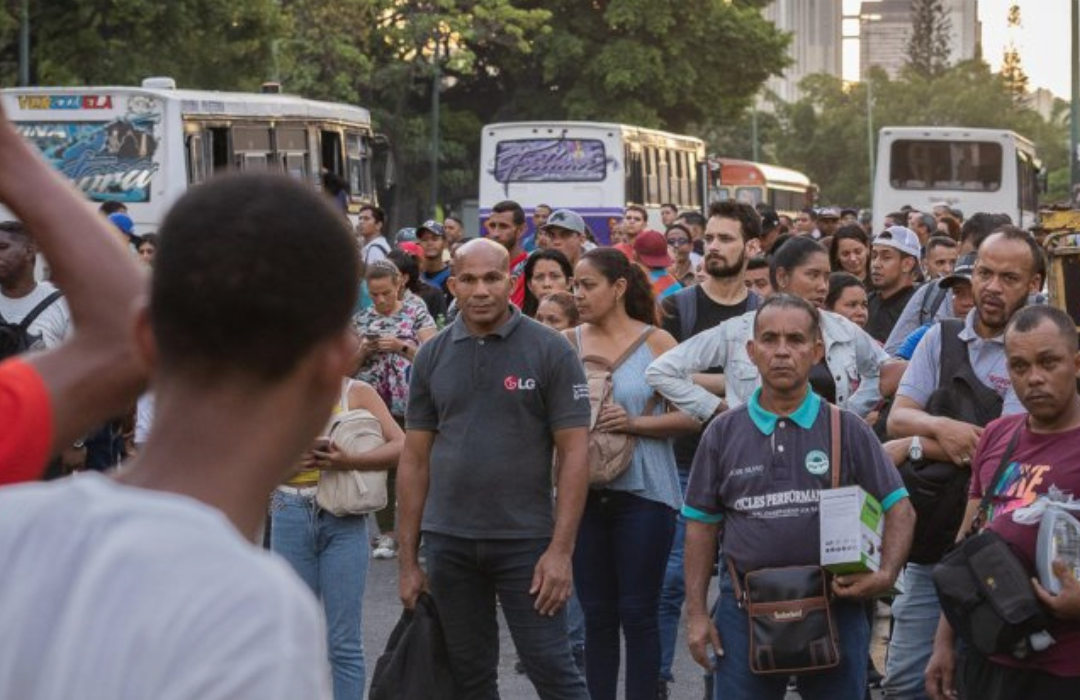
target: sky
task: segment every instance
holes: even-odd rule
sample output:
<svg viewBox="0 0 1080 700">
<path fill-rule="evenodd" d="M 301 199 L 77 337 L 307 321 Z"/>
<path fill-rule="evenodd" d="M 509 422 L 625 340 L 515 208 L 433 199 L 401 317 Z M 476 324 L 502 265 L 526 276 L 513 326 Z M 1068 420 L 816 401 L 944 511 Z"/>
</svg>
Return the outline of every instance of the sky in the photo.
<svg viewBox="0 0 1080 700">
<path fill-rule="evenodd" d="M 983 56 L 995 71 L 1000 69 L 1005 46 L 1011 37 L 1019 50 L 1022 66 L 1029 77 L 1031 89 L 1042 87 L 1050 90 L 1059 97 L 1068 99 L 1070 92 L 1070 0 L 978 0 L 979 14 L 982 25 Z M 1014 1 L 1020 6 L 1022 25 L 1017 31 L 1007 28 L 1007 10 Z M 862 0 L 844 0 L 845 10 L 857 13 Z"/>
</svg>

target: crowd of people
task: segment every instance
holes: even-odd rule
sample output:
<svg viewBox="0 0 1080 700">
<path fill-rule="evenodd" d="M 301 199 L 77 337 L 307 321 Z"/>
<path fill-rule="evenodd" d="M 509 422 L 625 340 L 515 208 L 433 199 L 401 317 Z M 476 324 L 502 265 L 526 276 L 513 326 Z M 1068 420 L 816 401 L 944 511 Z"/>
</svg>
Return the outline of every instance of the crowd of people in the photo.
<svg viewBox="0 0 1080 700">
<path fill-rule="evenodd" d="M 932 571 L 974 520 L 1007 541 L 1034 577 L 1038 528 L 1010 516 L 1049 492 L 1080 490 L 1080 465 L 1071 448 L 1080 425 L 1078 334 L 1070 316 L 1042 303 L 1047 261 L 1034 237 L 998 214 L 938 208 L 892 212 L 879 232 L 856 210 L 806 209 L 793 216 L 740 202 L 718 201 L 705 214 L 661 207 L 657 230 L 646 207 L 631 204 L 603 242 L 573 210 L 499 202 L 476 239 L 453 217 L 388 234 L 386 213 L 366 204 L 352 229 L 336 203 L 285 177 L 225 175 L 190 191 L 174 205 L 156 235 L 137 236 L 122 207 L 95 212 L 32 152 L 0 114 L 0 199 L 19 219 L 0 223 L 0 317 L 26 340 L 0 369 L 0 696 L 120 698 L 363 697 L 370 680 L 362 642 L 364 587 L 370 557 L 397 558 L 401 603 L 410 610 L 426 590 L 436 602 L 456 698 L 498 699 L 498 607 L 506 619 L 523 671 L 543 699 L 615 700 L 654 700 L 670 693 L 680 623 L 705 674 L 704 693 L 715 700 L 783 698 L 793 685 L 803 698 L 863 698 L 876 683 L 887 698 L 1042 698 L 1080 695 L 1080 588 L 1069 566 L 1057 565 L 1060 592 L 1030 584 L 1049 615 L 1052 645 L 1022 654 L 985 654 L 957 637 L 939 604 Z M 760 670 L 775 662 L 749 612 L 762 573 L 796 568 L 821 577 L 836 658 L 813 669 Z M 822 489 L 858 485 L 881 505 L 880 563 L 868 572 L 821 575 L 818 501 Z M 391 472 L 376 505 L 334 507 L 340 477 Z M 871 628 L 884 598 L 891 603 L 885 667 L 871 661 Z M 337 435 L 342 420 L 366 418 L 375 441 L 363 450 Z M 87 443 L 103 431 L 116 454 L 97 468 L 86 457 Z M 115 438 L 135 426 L 134 448 Z M 989 513 L 976 507 L 990 493 Z"/>
</svg>

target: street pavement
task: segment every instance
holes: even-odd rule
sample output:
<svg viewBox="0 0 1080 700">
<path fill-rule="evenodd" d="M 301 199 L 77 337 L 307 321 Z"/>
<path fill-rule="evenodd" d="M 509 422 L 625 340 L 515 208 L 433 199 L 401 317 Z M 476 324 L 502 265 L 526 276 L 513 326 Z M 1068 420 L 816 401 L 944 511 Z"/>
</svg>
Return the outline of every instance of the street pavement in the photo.
<svg viewBox="0 0 1080 700">
<path fill-rule="evenodd" d="M 397 559 L 379 560 L 371 559 L 364 602 L 364 650 L 369 684 L 376 661 L 401 613 L 397 584 Z M 502 700 L 535 700 L 537 694 L 525 676 L 515 672 L 514 666 L 517 656 L 504 621 L 500 615 L 500 640 L 499 687 Z M 685 640 L 685 627 L 680 624 L 680 635 L 674 663 L 675 683 L 670 686 L 672 700 L 704 700 L 704 685 L 702 670 L 690 657 Z M 875 634 L 875 655 L 881 668 L 882 636 Z M 787 700 L 799 700 L 797 693 L 789 693 Z M 872 698 L 881 698 L 876 691 Z M 883 621 L 879 620 L 879 631 Z"/>
<path fill-rule="evenodd" d="M 397 559 L 379 560 L 371 559 L 363 608 L 364 650 L 369 684 L 376 661 L 401 613 L 397 584 Z M 500 615 L 500 642 L 499 687 L 502 700 L 534 700 L 538 695 L 526 676 L 515 673 L 514 666 L 517 656 L 504 621 Z M 702 700 L 704 695 L 703 672 L 691 658 L 685 642 L 685 629 L 680 625 L 680 639 L 675 658 L 674 671 L 676 681 L 671 687 L 671 700 Z"/>
</svg>

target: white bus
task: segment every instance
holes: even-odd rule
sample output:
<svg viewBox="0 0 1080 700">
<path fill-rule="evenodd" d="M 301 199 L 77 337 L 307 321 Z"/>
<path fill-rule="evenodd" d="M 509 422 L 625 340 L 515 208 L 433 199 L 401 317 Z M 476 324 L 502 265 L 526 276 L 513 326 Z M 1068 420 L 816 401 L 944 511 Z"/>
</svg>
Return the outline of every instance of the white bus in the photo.
<svg viewBox="0 0 1080 700">
<path fill-rule="evenodd" d="M 540 203 L 556 208 L 571 208 L 583 217 L 600 243 L 609 243 L 611 225 L 620 220 L 627 204 L 641 204 L 650 211 L 649 227 L 660 229 L 660 205 L 672 202 L 681 210 L 700 210 L 702 206 L 698 169 L 705 156 L 704 142 L 697 138 L 619 124 L 568 121 L 564 122 L 523 122 L 492 124 L 482 128 L 479 206 L 481 223 L 489 216 L 493 205 L 502 200 L 515 200 L 529 213 Z"/>
<path fill-rule="evenodd" d="M 1007 213 L 1017 226 L 1026 227 L 1035 222 L 1038 206 L 1040 164 L 1031 141 L 1009 130 L 953 127 L 885 127 L 880 131 L 873 197 L 873 231 L 882 231 L 884 217 L 906 205 L 928 213 L 934 204 L 943 203 L 963 211 L 965 216 L 980 212 Z"/>
<path fill-rule="evenodd" d="M 144 81 L 142 87 L 22 88 L 0 90 L 0 100 L 11 122 L 58 170 L 73 181 L 92 202 L 116 201 L 125 204 L 139 234 L 156 231 L 170 205 L 189 187 L 223 171 L 281 171 L 321 189 L 324 169 L 349 185 L 348 208 L 354 214 L 364 202 L 376 202 L 373 156 L 375 138 L 368 110 L 358 107 L 314 101 L 276 93 L 233 93 L 176 89 L 172 79 L 155 78 Z"/>
</svg>

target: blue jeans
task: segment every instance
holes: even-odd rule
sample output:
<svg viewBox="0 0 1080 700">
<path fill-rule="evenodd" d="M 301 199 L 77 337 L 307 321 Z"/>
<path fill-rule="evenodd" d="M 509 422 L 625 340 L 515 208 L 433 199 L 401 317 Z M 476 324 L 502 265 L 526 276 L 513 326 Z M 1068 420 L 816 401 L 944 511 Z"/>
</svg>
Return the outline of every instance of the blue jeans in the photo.
<svg viewBox="0 0 1080 700">
<path fill-rule="evenodd" d="M 658 620 L 659 597 L 675 525 L 675 511 L 666 505 L 624 492 L 603 490 L 590 492 L 579 531 L 574 559 L 574 573 L 586 623 L 586 679 L 592 700 L 615 700 L 620 662 L 620 628 L 625 641 L 626 667 L 625 687 L 627 700 L 655 700 L 660 674 L 660 638 Z"/>
<path fill-rule="evenodd" d="M 756 675 L 751 672 L 749 664 L 749 626 L 747 612 L 737 604 L 730 576 L 723 575 L 719 602 L 714 618 L 725 654 L 716 660 L 714 700 L 781 700 L 785 697 L 788 675 Z M 863 600 L 831 602 L 833 618 L 839 637 L 841 662 L 836 668 L 826 671 L 798 675 L 798 690 L 802 700 L 860 700 L 866 695 L 870 636 Z"/>
<path fill-rule="evenodd" d="M 327 624 L 327 639 L 333 682 L 334 700 L 361 700 L 365 686 L 365 667 L 362 642 L 362 606 L 369 560 L 369 547 L 365 515 L 338 517 L 318 508 L 313 498 L 275 491 L 272 498 L 271 549 L 286 559 L 301 578 L 321 600 Z"/>
<path fill-rule="evenodd" d="M 883 685 L 885 697 L 909 700 L 921 700 L 927 698 L 924 686 L 924 673 L 930 658 L 940 613 L 940 607 L 931 576 L 933 566 L 908 563 L 900 576 L 905 592 L 894 600 L 892 605 L 893 627 L 888 649 L 885 678 Z"/>
<path fill-rule="evenodd" d="M 675 529 L 664 578 L 659 607 L 659 624 L 661 647 L 661 665 L 660 674 L 663 681 L 670 682 L 674 680 L 671 670 L 678 640 L 678 631 L 682 608 L 685 599 L 684 560 L 685 518 L 680 513 L 676 519 Z M 681 492 L 685 494 L 689 477 L 689 465 L 679 465 L 678 475 Z"/>
<path fill-rule="evenodd" d="M 565 610 L 547 617 L 534 610 L 535 597 L 529 593 L 536 564 L 549 544 L 549 539 L 469 539 L 429 532 L 423 534 L 429 584 L 438 609 L 456 685 L 456 700 L 498 700 L 499 635 L 496 614 L 496 596 L 501 606 L 520 659 L 541 700 L 589 700 L 585 685 L 575 665 L 568 640 Z"/>
</svg>

